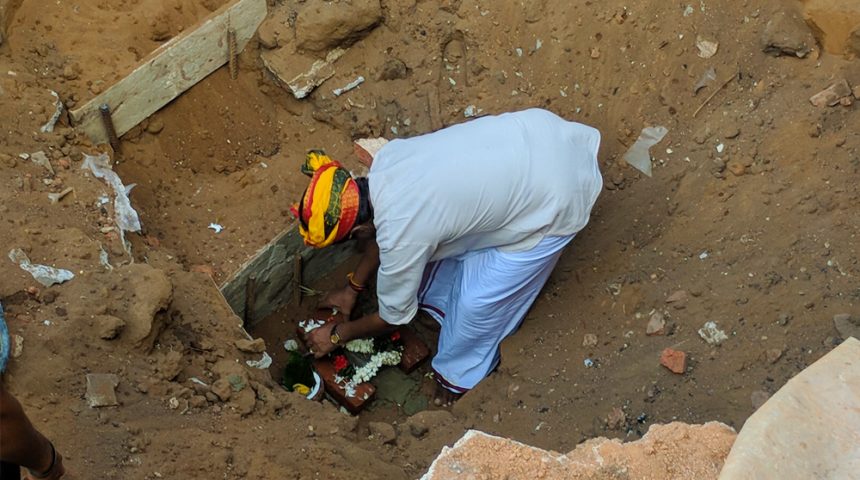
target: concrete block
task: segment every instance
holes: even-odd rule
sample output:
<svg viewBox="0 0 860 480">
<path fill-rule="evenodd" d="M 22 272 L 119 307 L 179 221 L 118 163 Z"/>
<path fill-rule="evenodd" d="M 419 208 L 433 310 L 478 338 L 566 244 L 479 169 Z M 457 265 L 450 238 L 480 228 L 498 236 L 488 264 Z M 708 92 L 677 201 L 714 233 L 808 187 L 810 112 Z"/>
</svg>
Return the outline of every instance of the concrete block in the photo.
<svg viewBox="0 0 860 480">
<path fill-rule="evenodd" d="M 860 403 L 860 340 L 850 338 L 790 380 L 747 419 L 727 459 L 719 479 L 855 478 L 860 469 L 860 418 L 857 407 Z"/>
</svg>

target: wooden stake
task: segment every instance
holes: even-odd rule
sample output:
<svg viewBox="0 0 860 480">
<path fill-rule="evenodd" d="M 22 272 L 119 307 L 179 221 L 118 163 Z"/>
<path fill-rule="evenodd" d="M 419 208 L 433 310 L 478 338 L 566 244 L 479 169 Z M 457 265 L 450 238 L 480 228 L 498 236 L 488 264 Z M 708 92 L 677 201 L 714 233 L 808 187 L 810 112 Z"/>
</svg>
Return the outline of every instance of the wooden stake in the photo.
<svg viewBox="0 0 860 480">
<path fill-rule="evenodd" d="M 109 105 L 105 103 L 99 106 L 99 111 L 106 138 L 107 138 L 110 145 L 114 152 L 117 157 L 120 153 L 120 142 L 116 132 L 114 126 Z"/>
<path fill-rule="evenodd" d="M 301 253 L 296 253 L 294 257 L 294 297 L 296 305 L 301 305 L 303 294 L 302 296 L 303 274 L 303 261 Z"/>
<path fill-rule="evenodd" d="M 251 326 L 255 321 L 255 311 L 257 291 L 257 278 L 255 274 L 250 274 L 246 284 L 246 292 L 243 325 L 245 327 Z"/>
<path fill-rule="evenodd" d="M 161 46 L 140 62 L 131 73 L 79 108 L 70 111 L 70 117 L 75 126 L 84 131 L 95 144 L 104 143 L 108 140 L 99 118 L 99 106 L 107 104 L 112 106 L 112 118 L 117 136 L 122 135 L 227 62 L 224 33 L 228 26 L 234 30 L 236 39 L 236 54 L 240 53 L 267 14 L 266 0 L 233 0 L 200 22 L 196 28 L 191 28 Z"/>
<path fill-rule="evenodd" d="M 238 58 L 237 60 L 238 50 L 236 36 L 236 32 L 232 28 L 228 28 L 227 32 L 228 54 L 228 66 L 231 79 L 235 80 L 238 75 Z"/>
</svg>

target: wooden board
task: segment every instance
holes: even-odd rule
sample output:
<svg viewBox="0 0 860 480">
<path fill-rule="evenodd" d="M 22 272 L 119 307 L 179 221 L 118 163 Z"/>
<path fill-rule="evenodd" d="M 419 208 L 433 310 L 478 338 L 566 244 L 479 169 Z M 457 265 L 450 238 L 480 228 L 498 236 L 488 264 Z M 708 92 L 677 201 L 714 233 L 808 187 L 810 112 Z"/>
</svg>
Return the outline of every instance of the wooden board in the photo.
<svg viewBox="0 0 860 480">
<path fill-rule="evenodd" d="M 106 143 L 107 139 L 99 114 L 99 106 L 106 103 L 110 106 L 117 135 L 122 135 L 228 61 L 227 29 L 235 29 L 238 51 L 242 50 L 266 16 L 266 0 L 235 0 L 210 15 L 194 28 L 172 39 L 154 51 L 127 76 L 79 108 L 70 112 L 73 123 L 84 131 L 95 144 Z"/>
</svg>

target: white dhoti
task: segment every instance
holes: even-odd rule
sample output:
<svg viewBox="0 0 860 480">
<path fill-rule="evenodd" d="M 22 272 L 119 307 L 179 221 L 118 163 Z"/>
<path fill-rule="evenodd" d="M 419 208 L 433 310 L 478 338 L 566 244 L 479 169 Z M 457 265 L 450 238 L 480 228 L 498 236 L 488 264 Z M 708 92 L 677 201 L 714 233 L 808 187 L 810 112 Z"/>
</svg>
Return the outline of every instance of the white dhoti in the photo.
<svg viewBox="0 0 860 480">
<path fill-rule="evenodd" d="M 418 297 L 419 307 L 431 315 L 441 326 L 438 351 L 432 362 L 432 367 L 439 382 L 451 391 L 462 393 L 474 387 L 499 364 L 501 341 L 517 329 L 548 278 L 563 250 L 574 236 L 547 236 L 531 250 L 520 252 L 505 252 L 493 247 L 427 264 Z"/>
</svg>

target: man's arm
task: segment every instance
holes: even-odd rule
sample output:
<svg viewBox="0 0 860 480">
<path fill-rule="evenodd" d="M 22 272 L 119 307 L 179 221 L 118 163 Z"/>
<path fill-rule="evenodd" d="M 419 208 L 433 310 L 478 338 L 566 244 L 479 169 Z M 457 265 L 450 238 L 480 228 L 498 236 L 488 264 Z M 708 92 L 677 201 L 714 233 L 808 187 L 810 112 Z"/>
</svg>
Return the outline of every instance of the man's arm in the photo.
<svg viewBox="0 0 860 480">
<path fill-rule="evenodd" d="M 359 285 L 366 286 L 372 277 L 379 265 L 380 261 L 379 248 L 374 237 L 367 240 L 365 249 L 353 274 L 353 281 Z M 321 308 L 336 308 L 346 316 L 348 317 L 357 300 L 358 292 L 347 283 L 347 284 L 340 288 L 332 291 L 323 298 L 319 305 Z"/>
<path fill-rule="evenodd" d="M 65 472 L 62 463 L 62 459 L 58 452 L 55 453 L 50 441 L 34 428 L 24 412 L 20 403 L 0 384 L 0 460 L 24 467 L 36 474 L 47 474 L 43 478 L 56 479 L 61 478 Z"/>
</svg>

